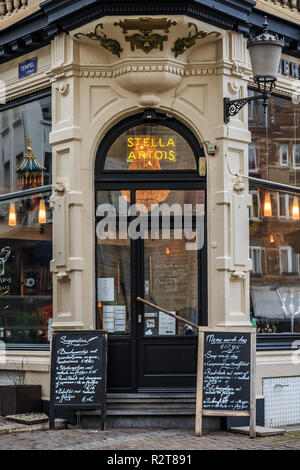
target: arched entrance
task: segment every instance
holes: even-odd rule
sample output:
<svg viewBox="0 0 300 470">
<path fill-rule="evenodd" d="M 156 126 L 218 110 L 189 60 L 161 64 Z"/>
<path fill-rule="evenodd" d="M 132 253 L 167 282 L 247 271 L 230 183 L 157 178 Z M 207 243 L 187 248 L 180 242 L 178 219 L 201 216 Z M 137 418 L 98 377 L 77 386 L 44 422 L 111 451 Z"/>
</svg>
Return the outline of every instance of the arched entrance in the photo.
<svg viewBox="0 0 300 470">
<path fill-rule="evenodd" d="M 136 300 L 138 296 L 201 325 L 207 324 L 206 206 L 206 177 L 199 177 L 199 158 L 204 156 L 203 150 L 194 135 L 182 124 L 176 120 L 150 111 L 129 118 L 119 123 L 110 130 L 100 145 L 97 154 L 95 175 L 96 213 L 96 292 L 97 328 L 109 330 L 108 388 L 110 392 L 182 391 L 194 389 L 196 378 L 197 336 L 194 330 L 166 315 L 144 305 Z"/>
</svg>

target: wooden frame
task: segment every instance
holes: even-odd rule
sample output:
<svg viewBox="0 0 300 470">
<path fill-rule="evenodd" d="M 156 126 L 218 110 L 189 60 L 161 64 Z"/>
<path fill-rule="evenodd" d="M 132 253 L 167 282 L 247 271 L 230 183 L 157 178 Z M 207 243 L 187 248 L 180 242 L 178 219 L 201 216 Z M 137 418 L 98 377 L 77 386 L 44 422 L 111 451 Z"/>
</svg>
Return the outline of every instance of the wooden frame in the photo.
<svg viewBox="0 0 300 470">
<path fill-rule="evenodd" d="M 199 336 L 198 343 L 198 356 L 197 379 L 196 406 L 195 433 L 198 437 L 202 435 L 202 416 L 218 416 L 222 417 L 226 416 L 241 417 L 249 416 L 250 420 L 249 434 L 251 438 L 256 437 L 256 397 L 255 388 L 256 366 L 256 330 L 245 329 L 236 331 L 228 327 L 217 327 L 213 328 L 205 327 L 198 327 Z M 203 396 L 203 384 L 204 370 L 203 366 L 204 350 L 204 332 L 233 333 L 246 333 L 251 335 L 250 352 L 250 407 L 249 411 L 216 410 L 203 410 L 202 406 Z"/>
<path fill-rule="evenodd" d="M 198 330 L 198 349 L 196 399 L 195 433 L 198 437 L 202 435 L 202 416 L 216 416 L 223 417 L 227 416 L 240 417 L 249 417 L 250 419 L 249 434 L 251 438 L 256 438 L 256 394 L 255 390 L 256 368 L 256 330 L 250 328 L 238 330 L 228 327 L 217 327 L 213 328 L 200 326 L 183 318 L 137 296 L 137 300 L 169 315 L 189 325 Z M 202 401 L 203 403 L 203 385 L 204 369 L 203 365 L 204 351 L 204 337 L 206 332 L 227 333 L 234 333 L 239 334 L 244 333 L 250 335 L 250 394 L 249 401 L 250 405 L 249 410 L 245 411 L 225 410 L 203 410 Z"/>
</svg>

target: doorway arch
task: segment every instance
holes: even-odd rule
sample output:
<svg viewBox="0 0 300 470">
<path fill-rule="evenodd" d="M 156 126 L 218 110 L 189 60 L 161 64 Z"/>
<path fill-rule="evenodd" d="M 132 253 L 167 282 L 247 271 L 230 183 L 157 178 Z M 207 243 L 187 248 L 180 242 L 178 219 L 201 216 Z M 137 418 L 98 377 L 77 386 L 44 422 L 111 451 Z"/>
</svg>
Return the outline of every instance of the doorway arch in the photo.
<svg viewBox="0 0 300 470">
<path fill-rule="evenodd" d="M 179 121 L 150 109 L 119 122 L 110 130 L 98 147 L 95 168 L 96 249 L 96 304 L 97 328 L 109 330 L 108 388 L 110 392 L 181 391 L 194 389 L 196 381 L 197 343 L 196 331 L 176 322 L 170 317 L 145 306 L 136 300 L 137 296 L 150 300 L 154 303 L 202 325 L 207 325 L 207 267 L 206 244 L 206 177 L 199 177 L 199 159 L 204 157 L 203 149 L 192 132 Z"/>
</svg>

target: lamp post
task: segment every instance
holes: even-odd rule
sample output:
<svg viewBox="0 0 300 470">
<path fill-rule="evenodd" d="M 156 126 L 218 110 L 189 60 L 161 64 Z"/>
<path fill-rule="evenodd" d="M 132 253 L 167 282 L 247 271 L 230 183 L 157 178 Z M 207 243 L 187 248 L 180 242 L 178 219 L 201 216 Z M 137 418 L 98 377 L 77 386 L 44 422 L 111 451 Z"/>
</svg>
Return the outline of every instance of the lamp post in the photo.
<svg viewBox="0 0 300 470">
<path fill-rule="evenodd" d="M 231 117 L 235 115 L 248 103 L 255 100 L 262 99 L 266 110 L 267 100 L 270 96 L 273 88 L 277 79 L 281 54 L 284 43 L 277 35 L 272 35 L 268 30 L 268 26 L 267 17 L 265 17 L 264 28 L 262 34 L 248 40 L 248 46 L 252 68 L 254 81 L 257 84 L 260 95 L 233 100 L 224 97 L 224 122 L 228 123 Z"/>
</svg>

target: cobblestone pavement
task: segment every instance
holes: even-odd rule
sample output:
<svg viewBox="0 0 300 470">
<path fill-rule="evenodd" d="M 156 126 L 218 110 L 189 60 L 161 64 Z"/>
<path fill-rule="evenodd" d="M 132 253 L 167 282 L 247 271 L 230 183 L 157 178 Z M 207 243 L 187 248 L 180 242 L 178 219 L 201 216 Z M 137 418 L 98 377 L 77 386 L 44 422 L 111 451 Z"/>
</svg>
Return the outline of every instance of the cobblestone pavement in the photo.
<svg viewBox="0 0 300 470">
<path fill-rule="evenodd" d="M 201 437 L 196 437 L 192 430 L 159 430 L 151 429 L 147 430 L 131 429 L 108 430 L 104 432 L 87 430 L 69 429 L 64 430 L 37 432 L 27 432 L 0 436 L 0 450 L 271 450 L 300 450 L 300 432 L 289 433 L 284 435 L 263 437 L 252 439 L 246 436 L 224 432 L 217 432 L 205 434 Z"/>
</svg>

